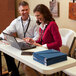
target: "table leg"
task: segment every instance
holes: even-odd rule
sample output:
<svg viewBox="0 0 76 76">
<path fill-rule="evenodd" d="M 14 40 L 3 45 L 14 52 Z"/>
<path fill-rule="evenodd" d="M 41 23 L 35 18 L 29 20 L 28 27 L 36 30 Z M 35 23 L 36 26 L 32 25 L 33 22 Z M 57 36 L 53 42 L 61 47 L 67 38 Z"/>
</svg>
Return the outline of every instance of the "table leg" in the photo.
<svg viewBox="0 0 76 76">
<path fill-rule="evenodd" d="M 0 76 L 2 76 L 2 63 L 1 54 L 1 50 L 0 52 Z"/>
</svg>

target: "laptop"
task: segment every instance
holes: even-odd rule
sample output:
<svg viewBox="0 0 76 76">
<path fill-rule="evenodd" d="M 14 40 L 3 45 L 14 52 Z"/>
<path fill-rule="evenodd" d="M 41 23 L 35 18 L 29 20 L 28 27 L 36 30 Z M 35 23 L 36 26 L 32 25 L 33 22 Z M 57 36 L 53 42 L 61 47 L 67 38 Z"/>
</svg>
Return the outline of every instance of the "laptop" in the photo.
<svg viewBox="0 0 76 76">
<path fill-rule="evenodd" d="M 28 44 L 30 43 L 22 42 L 18 42 L 15 37 L 3 32 L 3 33 L 6 38 L 6 39 L 11 45 L 12 46 L 20 50 L 25 50 L 35 48 L 37 47 L 34 45 Z"/>
</svg>

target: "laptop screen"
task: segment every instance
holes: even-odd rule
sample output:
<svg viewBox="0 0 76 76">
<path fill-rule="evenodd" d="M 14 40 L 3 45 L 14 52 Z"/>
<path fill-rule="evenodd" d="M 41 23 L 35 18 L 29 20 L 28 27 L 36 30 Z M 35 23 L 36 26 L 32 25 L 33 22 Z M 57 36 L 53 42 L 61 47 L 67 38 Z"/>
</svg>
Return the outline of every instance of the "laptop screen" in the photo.
<svg viewBox="0 0 76 76">
<path fill-rule="evenodd" d="M 15 37 L 10 35 L 6 33 L 3 33 L 6 39 L 11 45 L 12 46 L 16 48 L 21 50 L 21 48 L 19 46 Z"/>
</svg>

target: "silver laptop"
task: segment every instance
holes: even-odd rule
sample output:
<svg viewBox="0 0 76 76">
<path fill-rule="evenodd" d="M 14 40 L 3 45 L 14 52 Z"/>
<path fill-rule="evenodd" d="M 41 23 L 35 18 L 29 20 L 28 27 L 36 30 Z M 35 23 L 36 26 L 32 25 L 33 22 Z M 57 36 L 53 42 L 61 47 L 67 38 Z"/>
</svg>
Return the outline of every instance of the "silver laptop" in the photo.
<svg viewBox="0 0 76 76">
<path fill-rule="evenodd" d="M 18 42 L 15 37 L 3 32 L 3 33 L 6 38 L 6 39 L 11 45 L 12 46 L 16 48 L 21 50 L 25 50 L 35 48 L 37 47 L 34 45 L 28 44 L 30 43 L 22 42 Z"/>
</svg>

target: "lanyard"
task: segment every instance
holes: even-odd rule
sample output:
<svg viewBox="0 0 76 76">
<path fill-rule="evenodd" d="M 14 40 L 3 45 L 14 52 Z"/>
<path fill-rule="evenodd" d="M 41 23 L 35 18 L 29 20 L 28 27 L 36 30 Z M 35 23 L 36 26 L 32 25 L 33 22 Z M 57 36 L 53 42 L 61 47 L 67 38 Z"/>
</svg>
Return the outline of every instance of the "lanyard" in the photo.
<svg viewBox="0 0 76 76">
<path fill-rule="evenodd" d="M 45 30 L 46 29 L 48 25 L 47 24 L 45 28 L 42 32 L 42 28 L 41 31 L 41 43 L 42 45 L 42 41 L 44 40 L 42 40 Z"/>
<path fill-rule="evenodd" d="M 27 27 L 24 33 L 24 39 L 26 34 L 26 33 L 28 29 L 30 22 L 30 16 L 28 22 Z M 22 18 L 21 17 L 22 28 L 23 26 L 23 30 L 24 32 L 24 27 Z"/>
<path fill-rule="evenodd" d="M 41 45 L 43 40 L 42 39 L 44 33 L 44 29 L 42 33 L 42 28 L 41 31 Z"/>
</svg>

